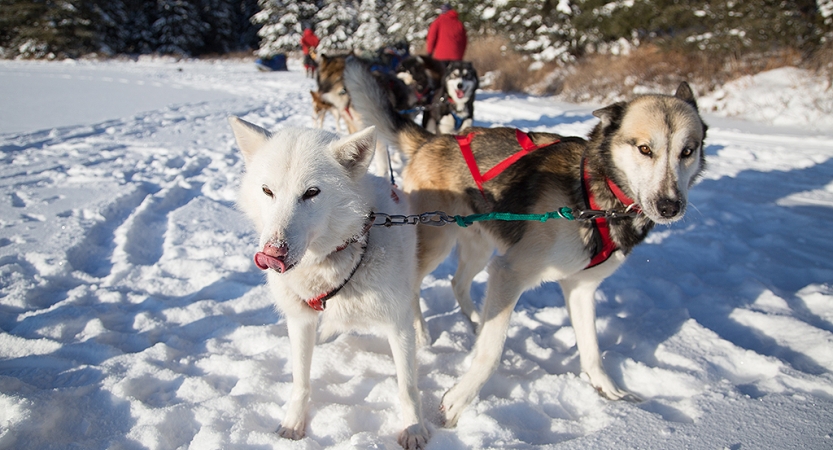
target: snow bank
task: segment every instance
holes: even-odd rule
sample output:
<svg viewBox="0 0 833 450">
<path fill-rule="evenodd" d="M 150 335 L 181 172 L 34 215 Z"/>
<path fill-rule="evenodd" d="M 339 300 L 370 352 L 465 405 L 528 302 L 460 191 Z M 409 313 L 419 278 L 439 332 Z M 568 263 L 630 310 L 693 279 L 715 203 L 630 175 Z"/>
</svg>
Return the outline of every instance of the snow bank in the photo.
<svg viewBox="0 0 833 450">
<path fill-rule="evenodd" d="M 251 262 L 256 238 L 233 204 L 242 164 L 225 118 L 231 113 L 266 127 L 313 124 L 308 91 L 315 87 L 292 60 L 289 73 L 261 73 L 248 63 L 146 61 L 64 64 L 0 61 L 0 159 L 0 378 L 0 448 L 211 448 L 396 449 L 398 410 L 394 369 L 386 342 L 373 336 L 343 335 L 317 346 L 312 368 L 313 387 L 307 438 L 293 443 L 275 435 L 290 389 L 289 345 L 284 319 L 273 310 L 260 273 Z M 833 218 L 833 137 L 805 128 L 785 133 L 772 129 L 770 123 L 799 124 L 801 116 L 820 124 L 830 117 L 806 116 L 807 99 L 820 97 L 817 85 L 783 81 L 797 72 L 786 70 L 725 87 L 723 96 L 700 101 L 757 121 L 744 123 L 709 115 L 708 173 L 692 193 L 692 209 L 681 223 L 656 229 L 619 272 L 605 282 L 597 294 L 597 327 L 607 369 L 616 381 L 645 399 L 637 404 L 602 400 L 580 375 L 575 339 L 560 290 L 553 283 L 524 294 L 513 316 L 501 365 L 454 430 L 440 428 L 438 408 L 441 396 L 465 370 L 475 335 L 452 301 L 453 257 L 422 283 L 422 304 L 434 342 L 419 352 L 419 383 L 435 449 L 500 448 L 831 448 L 833 425 L 833 243 L 822 230 Z M 595 123 L 591 106 L 558 103 L 547 99 L 483 93 L 476 105 L 479 126 L 503 125 L 583 136 Z M 781 114 L 756 117 L 762 98 L 780 98 Z M 480 300 L 488 277 L 478 275 L 472 295 Z"/>
</svg>

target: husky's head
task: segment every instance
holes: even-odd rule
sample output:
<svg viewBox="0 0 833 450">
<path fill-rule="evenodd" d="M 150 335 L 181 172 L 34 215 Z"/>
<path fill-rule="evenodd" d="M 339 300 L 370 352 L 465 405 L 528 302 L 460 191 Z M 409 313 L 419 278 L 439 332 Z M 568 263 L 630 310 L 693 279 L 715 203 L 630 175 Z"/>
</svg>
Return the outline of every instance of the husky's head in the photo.
<svg viewBox="0 0 833 450">
<path fill-rule="evenodd" d="M 229 120 L 246 164 L 238 196 L 239 207 L 253 222 L 259 235 L 259 250 L 254 260 L 260 269 L 273 269 L 282 273 L 307 262 L 315 264 L 332 252 L 364 225 L 369 208 L 362 182 L 375 148 L 375 129 L 369 128 L 341 139 L 338 135 L 321 130 L 287 128 L 271 133 L 264 129 L 232 116 Z"/>
<path fill-rule="evenodd" d="M 447 67 L 444 82 L 447 95 L 454 103 L 465 104 L 472 98 L 479 84 L 478 76 L 473 66 L 470 62 L 458 61 L 453 61 Z"/>
<path fill-rule="evenodd" d="M 614 169 L 612 174 L 614 181 L 626 190 L 649 218 L 656 223 L 667 224 L 682 218 L 686 210 L 688 190 L 705 167 L 704 141 L 707 128 L 699 115 L 696 102 L 688 83 L 682 82 L 674 96 L 650 95 L 639 97 L 629 103 L 618 103 L 593 113 L 601 119 L 600 130 L 603 135 L 602 152 Z"/>
<path fill-rule="evenodd" d="M 319 68 L 318 85 L 321 99 L 333 105 L 340 110 L 344 111 L 350 106 L 350 97 L 344 85 L 343 79 L 346 57 L 342 56 L 336 56 L 330 57 L 322 55 Z"/>
</svg>

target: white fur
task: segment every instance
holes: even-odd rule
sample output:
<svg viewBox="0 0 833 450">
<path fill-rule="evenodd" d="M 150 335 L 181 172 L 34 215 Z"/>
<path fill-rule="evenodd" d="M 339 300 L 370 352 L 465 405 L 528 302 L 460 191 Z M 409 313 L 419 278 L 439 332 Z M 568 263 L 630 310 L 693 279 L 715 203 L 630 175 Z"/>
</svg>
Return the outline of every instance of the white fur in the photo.
<svg viewBox="0 0 833 450">
<path fill-rule="evenodd" d="M 239 207 L 252 220 L 259 235 L 260 247 L 281 241 L 288 249 L 286 260 L 290 268 L 281 273 L 269 269 L 267 280 L 276 305 L 286 318 L 292 357 L 293 389 L 278 433 L 293 440 L 304 437 L 311 389 L 310 368 L 317 326 L 320 318 L 322 337 L 350 330 L 372 332 L 387 337 L 396 367 L 402 412 L 402 429 L 398 442 L 406 449 L 424 448 L 429 436 L 423 421 L 416 377 L 414 314 L 411 297 L 418 291 L 415 262 L 416 234 L 414 227 L 372 228 L 368 236 L 340 251 L 334 250 L 361 233 L 370 210 L 402 215 L 408 213 L 402 193 L 398 204 L 391 198 L 391 185 L 384 179 L 367 174 L 367 169 L 377 141 L 373 127 L 343 138 L 323 130 L 283 129 L 272 133 L 233 116 L 230 122 L 246 164 L 238 199 Z M 316 312 L 304 301 L 341 285 L 360 260 L 361 265 L 339 294 L 328 301 L 323 312 Z M 311 187 L 320 190 L 316 196 L 305 198 Z M 362 245 L 367 242 L 362 260 Z"/>
</svg>

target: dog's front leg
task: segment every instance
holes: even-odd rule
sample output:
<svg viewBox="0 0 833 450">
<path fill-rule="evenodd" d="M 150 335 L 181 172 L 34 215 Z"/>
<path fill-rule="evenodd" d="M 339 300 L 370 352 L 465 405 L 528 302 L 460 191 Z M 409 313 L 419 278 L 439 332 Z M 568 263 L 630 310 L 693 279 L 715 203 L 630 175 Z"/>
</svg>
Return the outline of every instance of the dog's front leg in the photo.
<svg viewBox="0 0 833 450">
<path fill-rule="evenodd" d="M 490 265 L 488 286 L 483 309 L 483 322 L 472 352 L 473 356 L 470 367 L 457 384 L 443 396 L 441 407 L 444 417 L 444 426 L 449 427 L 455 426 L 464 409 L 471 403 L 499 364 L 502 353 L 511 314 L 523 290 L 522 275 L 512 270 L 503 256 L 498 256 Z"/>
<path fill-rule="evenodd" d="M 285 438 L 296 440 L 303 438 L 305 434 L 307 408 L 311 391 L 310 378 L 311 361 L 315 342 L 315 336 L 317 321 L 317 315 L 310 318 L 304 317 L 297 317 L 287 318 L 288 335 L 290 340 L 293 380 L 291 396 L 287 404 L 285 416 L 278 431 L 279 435 Z"/>
<path fill-rule="evenodd" d="M 614 400 L 625 399 L 631 401 L 638 401 L 637 397 L 622 389 L 611 379 L 604 369 L 600 352 L 595 324 L 595 301 L 594 294 L 603 279 L 595 278 L 565 280 L 560 282 L 564 294 L 570 317 L 575 333 L 580 359 L 582 372 L 588 376 L 591 384 L 600 394 L 609 399 Z"/>
<path fill-rule="evenodd" d="M 374 173 L 379 176 L 385 177 L 390 176 L 390 155 L 386 144 L 380 139 L 376 141 L 376 147 L 374 157 L 375 169 Z"/>
<path fill-rule="evenodd" d="M 335 127 L 337 132 L 340 133 L 342 132 L 341 121 L 342 119 L 341 114 L 338 108 L 332 108 L 330 111 L 331 113 L 334 117 L 335 123 Z"/>
<path fill-rule="evenodd" d="M 398 438 L 398 442 L 403 448 L 408 450 L 424 448 L 429 438 L 429 434 L 423 422 L 417 380 L 415 332 L 411 327 L 406 325 L 392 328 L 388 334 L 388 338 L 396 368 L 403 429 Z"/>
</svg>

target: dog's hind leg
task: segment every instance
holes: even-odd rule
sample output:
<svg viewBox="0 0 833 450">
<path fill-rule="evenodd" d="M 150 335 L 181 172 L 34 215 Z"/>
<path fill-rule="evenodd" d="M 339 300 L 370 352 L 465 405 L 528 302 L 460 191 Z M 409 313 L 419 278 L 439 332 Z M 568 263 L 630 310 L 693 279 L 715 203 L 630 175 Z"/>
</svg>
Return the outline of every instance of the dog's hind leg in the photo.
<svg viewBox="0 0 833 450">
<path fill-rule="evenodd" d="M 403 429 L 398 437 L 399 444 L 406 450 L 423 449 L 429 438 L 429 433 L 423 422 L 419 392 L 417 384 L 417 371 L 415 337 L 414 331 L 406 326 L 394 326 L 388 332 L 388 339 L 396 369 L 401 412 L 402 425 Z"/>
<path fill-rule="evenodd" d="M 340 133 L 342 132 L 341 122 L 342 120 L 341 113 L 338 108 L 332 108 L 328 111 L 334 116 L 335 123 L 335 127 L 337 132 Z"/>
<path fill-rule="evenodd" d="M 317 320 L 317 316 L 311 319 L 296 317 L 287 320 L 288 335 L 290 340 L 293 378 L 293 383 L 290 398 L 285 408 L 285 416 L 278 431 L 279 435 L 285 438 L 296 440 L 303 438 L 305 434 L 306 417 L 311 388 L 310 379 L 310 374 L 312 355 L 314 349 Z"/>
<path fill-rule="evenodd" d="M 582 370 L 588 377 L 592 386 L 603 396 L 612 400 L 618 400 L 639 401 L 638 397 L 622 389 L 609 377 L 602 364 L 595 323 L 596 314 L 594 294 L 604 277 L 595 277 L 577 276 L 560 282 L 572 324 L 575 332 Z"/>
<path fill-rule="evenodd" d="M 473 349 L 471 364 L 468 370 L 460 379 L 443 397 L 440 408 L 444 415 L 444 426 L 449 427 L 455 426 L 465 408 L 474 400 L 483 386 L 499 365 L 511 315 L 520 296 L 530 282 L 527 278 L 532 276 L 528 272 L 524 273 L 513 270 L 510 259 L 505 255 L 499 255 L 493 259 L 489 267 L 489 280 L 483 310 L 483 322 Z"/>
<path fill-rule="evenodd" d="M 474 305 L 471 296 L 471 285 L 475 277 L 486 265 L 493 252 L 492 246 L 484 245 L 484 241 L 477 236 L 472 236 L 473 233 L 479 233 L 479 230 L 463 231 L 457 243 L 458 260 L 456 272 L 452 280 L 452 286 L 454 294 L 462 312 L 471 323 L 476 332 L 481 323 L 481 317 Z"/>
</svg>

